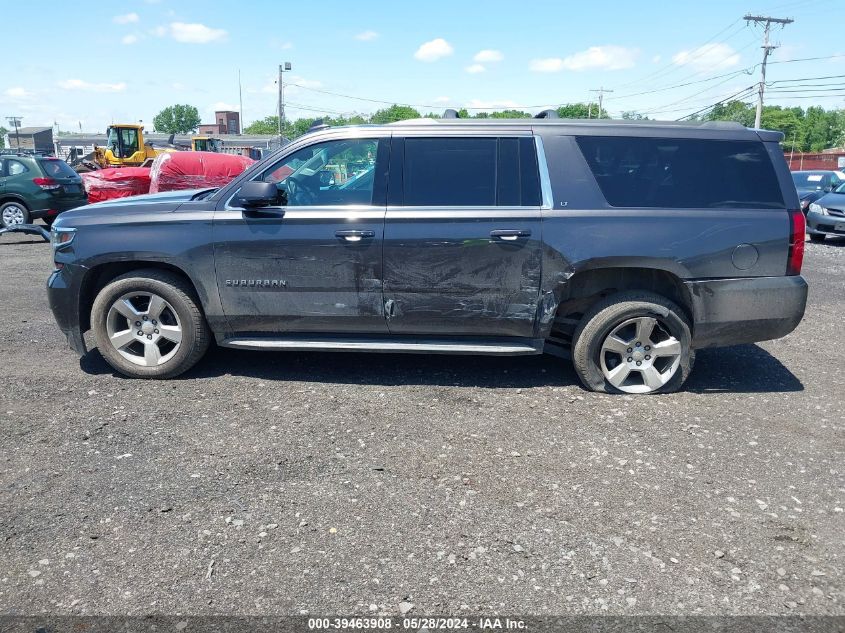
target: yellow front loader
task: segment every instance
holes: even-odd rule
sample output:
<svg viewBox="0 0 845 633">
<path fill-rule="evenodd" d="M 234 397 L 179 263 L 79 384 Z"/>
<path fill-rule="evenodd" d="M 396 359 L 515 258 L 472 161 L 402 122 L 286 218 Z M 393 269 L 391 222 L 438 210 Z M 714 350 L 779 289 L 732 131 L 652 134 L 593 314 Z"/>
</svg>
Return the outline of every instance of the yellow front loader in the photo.
<svg viewBox="0 0 845 633">
<path fill-rule="evenodd" d="M 179 151 L 175 148 L 155 149 L 150 143 L 145 143 L 143 133 L 143 126 L 134 124 L 117 124 L 109 127 L 107 131 L 107 142 L 105 147 L 95 146 L 93 160 L 102 168 L 129 166 L 149 166 L 160 153 Z"/>
</svg>

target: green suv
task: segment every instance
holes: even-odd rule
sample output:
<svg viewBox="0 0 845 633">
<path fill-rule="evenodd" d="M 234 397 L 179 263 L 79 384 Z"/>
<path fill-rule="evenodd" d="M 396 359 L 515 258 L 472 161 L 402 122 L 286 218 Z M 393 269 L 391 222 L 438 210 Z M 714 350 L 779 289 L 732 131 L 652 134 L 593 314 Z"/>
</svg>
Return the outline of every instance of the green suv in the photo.
<svg viewBox="0 0 845 633">
<path fill-rule="evenodd" d="M 41 218 L 49 227 L 57 215 L 64 211 L 87 204 L 87 198 L 80 176 L 65 162 L 57 158 L 39 154 L 11 153 L 0 153 L 0 221 L 3 227 L 19 224 L 28 224 L 37 218 Z"/>
</svg>

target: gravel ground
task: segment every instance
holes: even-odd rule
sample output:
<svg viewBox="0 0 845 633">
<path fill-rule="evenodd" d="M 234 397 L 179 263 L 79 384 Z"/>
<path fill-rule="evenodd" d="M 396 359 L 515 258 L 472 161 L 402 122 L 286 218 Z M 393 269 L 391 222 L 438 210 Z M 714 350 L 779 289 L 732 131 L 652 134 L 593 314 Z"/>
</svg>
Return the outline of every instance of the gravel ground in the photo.
<svg viewBox="0 0 845 633">
<path fill-rule="evenodd" d="M 546 356 L 514 359 L 341 354 L 253 353 L 216 349 L 195 369 L 180 379 L 162 382 L 128 380 L 113 374 L 95 350 L 80 360 L 67 348 L 49 313 L 43 286 L 51 268 L 49 246 L 28 236 L 0 236 L 3 389 L 0 398 L 0 612 L 22 614 L 328 614 L 639 614 L 845 614 L 843 500 L 844 394 L 840 371 L 845 340 L 845 240 L 808 245 L 804 271 L 811 288 L 807 316 L 797 331 L 780 341 L 702 352 L 684 393 L 652 397 L 603 396 L 584 392 L 568 364 Z"/>
</svg>

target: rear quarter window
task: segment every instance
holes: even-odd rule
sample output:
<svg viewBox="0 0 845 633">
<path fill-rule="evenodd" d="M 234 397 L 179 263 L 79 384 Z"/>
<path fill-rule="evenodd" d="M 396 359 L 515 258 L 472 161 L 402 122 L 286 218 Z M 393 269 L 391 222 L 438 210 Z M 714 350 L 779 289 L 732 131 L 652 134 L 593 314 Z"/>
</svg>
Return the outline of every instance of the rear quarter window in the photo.
<svg viewBox="0 0 845 633">
<path fill-rule="evenodd" d="M 45 160 L 39 161 L 42 170 L 46 176 L 56 178 L 64 178 L 77 176 L 77 174 L 68 164 L 61 160 L 54 159 L 52 160 Z"/>
<path fill-rule="evenodd" d="M 676 208 L 786 208 L 774 168 L 763 143 L 755 141 L 733 141 L 693 139 L 634 138 L 628 137 L 577 137 L 577 142 L 608 204 L 614 207 Z"/>
</svg>

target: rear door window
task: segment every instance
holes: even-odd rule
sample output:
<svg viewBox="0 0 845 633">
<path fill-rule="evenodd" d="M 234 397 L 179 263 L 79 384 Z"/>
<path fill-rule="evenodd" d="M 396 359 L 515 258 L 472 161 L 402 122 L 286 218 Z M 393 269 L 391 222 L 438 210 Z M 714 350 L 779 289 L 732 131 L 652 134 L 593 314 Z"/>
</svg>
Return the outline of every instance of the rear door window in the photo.
<svg viewBox="0 0 845 633">
<path fill-rule="evenodd" d="M 404 206 L 539 206 L 541 197 L 535 146 L 532 137 L 474 138 L 405 138 L 403 176 Z"/>
<path fill-rule="evenodd" d="M 404 205 L 409 206 L 494 206 L 496 202 L 496 182 L 497 138 L 406 138 L 405 143 L 404 170 Z"/>
<path fill-rule="evenodd" d="M 7 174 L 10 176 L 14 176 L 22 174 L 28 172 L 29 170 L 25 164 L 17 160 L 9 159 L 7 162 Z"/>
<path fill-rule="evenodd" d="M 763 142 L 741 141 L 615 137 L 578 137 L 577 142 L 608 204 L 615 207 L 676 208 L 786 208 L 776 174 Z"/>
</svg>

